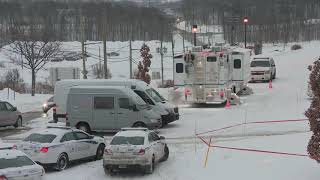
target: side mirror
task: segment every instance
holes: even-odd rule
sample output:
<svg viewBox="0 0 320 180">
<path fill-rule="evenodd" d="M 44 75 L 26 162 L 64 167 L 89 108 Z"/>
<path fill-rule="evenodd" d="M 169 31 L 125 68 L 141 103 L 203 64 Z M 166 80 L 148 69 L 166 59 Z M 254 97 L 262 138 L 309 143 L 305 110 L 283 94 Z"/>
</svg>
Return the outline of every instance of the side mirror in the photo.
<svg viewBox="0 0 320 180">
<path fill-rule="evenodd" d="M 12 110 L 13 111 L 17 111 L 17 107 L 13 107 Z"/>
<path fill-rule="evenodd" d="M 160 140 L 165 140 L 165 137 L 164 136 L 160 136 Z"/>
<path fill-rule="evenodd" d="M 131 106 L 130 105 L 129 110 L 138 111 L 139 111 L 136 106 L 135 104 Z"/>
</svg>

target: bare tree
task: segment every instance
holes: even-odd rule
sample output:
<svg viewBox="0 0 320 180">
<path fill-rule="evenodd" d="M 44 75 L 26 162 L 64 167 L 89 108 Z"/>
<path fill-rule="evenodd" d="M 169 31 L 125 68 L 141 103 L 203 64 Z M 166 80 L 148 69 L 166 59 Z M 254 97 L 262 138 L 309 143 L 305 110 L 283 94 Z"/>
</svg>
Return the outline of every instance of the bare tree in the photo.
<svg viewBox="0 0 320 180">
<path fill-rule="evenodd" d="M 11 69 L 13 70 L 9 70 L 5 76 L 5 80 L 4 84 L 8 87 L 12 89 L 17 92 L 17 91 L 21 91 L 24 85 L 23 82 L 23 80 L 18 70 L 19 69 Z"/>
<path fill-rule="evenodd" d="M 104 77 L 104 67 L 99 64 L 94 64 L 96 65 L 92 65 L 92 68 L 93 74 L 96 78 L 97 79 L 103 79 Z M 112 75 L 108 67 L 107 72 L 107 79 L 111 79 L 112 77 Z"/>
<path fill-rule="evenodd" d="M 37 72 L 45 66 L 48 62 L 59 54 L 60 50 L 60 42 L 51 42 L 47 41 L 43 42 L 32 39 L 28 39 L 30 40 L 22 41 L 16 41 L 10 45 L 10 50 L 14 53 L 23 57 L 22 59 L 10 58 L 12 62 L 18 65 L 20 65 L 27 69 L 31 70 L 32 79 L 31 84 L 31 94 L 33 97 L 35 93 L 36 77 Z"/>
</svg>

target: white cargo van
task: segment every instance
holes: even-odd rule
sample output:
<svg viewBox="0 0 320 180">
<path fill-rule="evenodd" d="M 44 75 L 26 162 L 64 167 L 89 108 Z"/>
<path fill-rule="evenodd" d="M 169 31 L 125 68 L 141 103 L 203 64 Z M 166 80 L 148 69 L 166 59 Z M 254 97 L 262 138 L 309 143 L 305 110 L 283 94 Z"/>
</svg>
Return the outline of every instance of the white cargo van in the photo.
<svg viewBox="0 0 320 180">
<path fill-rule="evenodd" d="M 65 118 L 66 110 L 66 99 L 70 88 L 76 86 L 121 86 L 132 89 L 135 93 L 139 95 L 147 104 L 151 105 L 153 110 L 157 112 L 161 115 L 163 122 L 163 126 L 169 123 L 179 119 L 179 113 L 178 108 L 170 103 L 165 99 L 155 90 L 143 81 L 133 79 L 125 80 L 107 80 L 103 79 L 98 80 L 94 80 L 63 80 L 56 83 L 54 93 L 54 102 L 56 106 L 53 111 L 53 117 L 55 121 L 58 121 L 58 118 Z"/>
<path fill-rule="evenodd" d="M 117 86 L 75 86 L 70 89 L 67 98 L 67 110 L 66 125 L 77 128 L 87 132 L 94 131 L 117 131 L 125 127 L 145 127 L 152 129 L 160 128 L 162 124 L 161 116 L 153 111 L 139 96 L 130 89 Z"/>
</svg>

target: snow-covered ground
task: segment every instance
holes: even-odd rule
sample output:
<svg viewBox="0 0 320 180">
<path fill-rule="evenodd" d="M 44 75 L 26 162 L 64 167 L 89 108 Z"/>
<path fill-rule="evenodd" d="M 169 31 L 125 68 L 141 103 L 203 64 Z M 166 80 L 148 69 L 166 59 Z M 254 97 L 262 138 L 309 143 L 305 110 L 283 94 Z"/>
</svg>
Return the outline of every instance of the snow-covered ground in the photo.
<svg viewBox="0 0 320 180">
<path fill-rule="evenodd" d="M 205 154 L 207 150 L 206 146 L 198 139 L 194 145 L 195 130 L 198 133 L 240 123 L 259 121 L 296 119 L 305 118 L 304 113 L 310 104 L 306 93 L 307 89 L 308 73 L 307 66 L 313 62 L 318 55 L 320 42 L 313 42 L 309 43 L 302 43 L 303 49 L 295 51 L 287 49 L 283 51 L 281 46 L 266 45 L 263 53 L 273 55 L 277 66 L 277 78 L 273 83 L 273 88 L 269 89 L 267 83 L 258 83 L 250 84 L 254 91 L 253 95 L 240 97 L 243 103 L 230 109 L 220 108 L 198 108 L 180 104 L 180 120 L 159 130 L 159 134 L 164 135 L 169 143 L 170 155 L 168 161 L 161 163 L 152 175 L 145 175 L 129 172 L 112 177 L 104 174 L 101 161 L 91 162 L 75 165 L 62 172 L 48 172 L 45 179 L 65 179 L 76 178 L 81 180 L 94 179 L 153 179 L 172 179 L 176 180 L 185 179 L 246 179 L 253 180 L 258 179 L 267 180 L 271 179 L 278 180 L 318 180 L 320 176 L 319 165 L 307 157 L 301 157 L 219 149 L 214 147 L 209 151 L 208 166 L 204 167 Z M 302 154 L 307 154 L 306 148 L 310 135 L 308 122 L 291 122 L 287 123 L 261 124 L 252 124 L 213 133 L 203 134 L 207 136 L 212 136 L 214 145 L 275 151 Z M 32 128 L 28 133 L 42 128 L 47 125 L 48 117 L 31 121 L 28 126 Z M 160 89 L 166 98 L 171 94 L 169 89 Z M 9 139 L 26 137 L 26 133 L 9 137 Z M 110 136 L 105 138 L 109 140 Z"/>
<path fill-rule="evenodd" d="M 17 107 L 19 111 L 23 112 L 22 113 L 26 112 L 37 111 L 42 111 L 42 106 L 45 101 L 49 99 L 52 95 L 48 94 L 37 94 L 33 97 L 29 94 L 24 94 L 16 93 L 10 89 L 4 88 L 6 89 L 0 90 L 0 100 L 9 102 L 13 105 Z"/>
</svg>

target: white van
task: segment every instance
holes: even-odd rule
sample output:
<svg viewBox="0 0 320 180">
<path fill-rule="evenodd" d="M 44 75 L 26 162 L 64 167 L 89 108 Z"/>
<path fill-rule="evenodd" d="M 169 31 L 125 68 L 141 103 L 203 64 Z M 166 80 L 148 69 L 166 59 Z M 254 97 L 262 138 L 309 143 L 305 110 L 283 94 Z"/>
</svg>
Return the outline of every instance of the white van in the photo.
<svg viewBox="0 0 320 180">
<path fill-rule="evenodd" d="M 58 121 L 58 118 L 65 118 L 66 110 L 66 99 L 70 88 L 76 86 L 121 86 L 132 89 L 135 93 L 139 95 L 147 104 L 151 105 L 153 110 L 157 112 L 161 115 L 163 122 L 163 126 L 169 123 L 179 119 L 179 113 L 178 108 L 170 103 L 165 99 L 155 90 L 143 81 L 133 79 L 125 80 L 114 80 L 96 79 L 94 80 L 63 80 L 56 83 L 54 93 L 54 102 L 56 106 L 53 110 L 53 117 L 55 121 Z"/>
<path fill-rule="evenodd" d="M 67 99 L 67 110 L 66 125 L 80 129 L 87 132 L 96 131 L 117 131 L 125 127 L 145 127 L 152 129 L 160 128 L 162 124 L 161 116 L 153 111 L 139 96 L 130 89 L 117 86 L 75 86 L 70 89 Z"/>
</svg>

